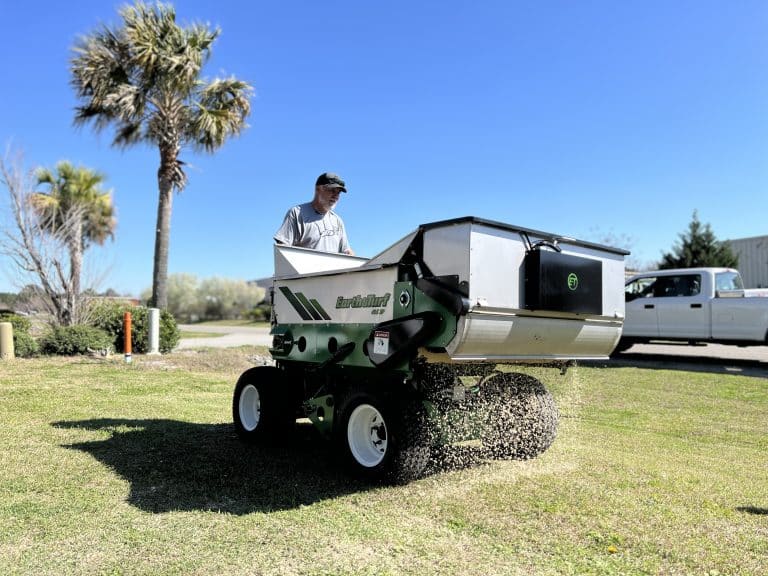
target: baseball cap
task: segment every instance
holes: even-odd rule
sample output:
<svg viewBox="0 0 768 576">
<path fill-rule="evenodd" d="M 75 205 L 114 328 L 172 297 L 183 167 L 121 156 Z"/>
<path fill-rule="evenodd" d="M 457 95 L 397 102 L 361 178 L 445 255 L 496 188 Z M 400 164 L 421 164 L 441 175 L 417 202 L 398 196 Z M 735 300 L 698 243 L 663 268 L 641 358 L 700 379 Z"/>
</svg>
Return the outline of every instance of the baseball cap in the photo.
<svg viewBox="0 0 768 576">
<path fill-rule="evenodd" d="M 343 192 L 347 192 L 344 180 L 338 175 L 334 173 L 329 172 L 325 172 L 319 176 L 316 181 L 316 186 L 325 185 L 340 188 Z"/>
</svg>

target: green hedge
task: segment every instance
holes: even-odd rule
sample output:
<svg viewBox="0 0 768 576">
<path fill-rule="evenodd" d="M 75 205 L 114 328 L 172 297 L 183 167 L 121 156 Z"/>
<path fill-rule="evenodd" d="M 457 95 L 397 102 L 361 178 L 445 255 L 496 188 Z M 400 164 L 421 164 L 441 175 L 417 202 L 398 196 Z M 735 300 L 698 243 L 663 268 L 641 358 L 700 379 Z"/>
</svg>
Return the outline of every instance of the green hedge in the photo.
<svg viewBox="0 0 768 576">
<path fill-rule="evenodd" d="M 0 313 L 0 322 L 11 322 L 13 329 L 14 352 L 16 357 L 33 357 L 39 355 L 39 346 L 35 339 L 30 335 L 31 323 L 29 319 L 15 314 L 4 313 Z"/>
<path fill-rule="evenodd" d="M 249 319 L 256 322 L 269 322 L 271 318 L 271 314 L 272 308 L 269 304 L 260 304 L 251 310 L 248 315 Z"/>
<path fill-rule="evenodd" d="M 148 352 L 149 318 L 149 309 L 145 307 L 111 302 L 100 302 L 93 305 L 88 312 L 89 319 L 88 324 L 104 330 L 111 336 L 114 349 L 117 353 L 122 353 L 124 349 L 124 312 L 130 312 L 132 325 L 131 336 L 133 353 L 142 354 Z M 159 345 L 160 352 L 167 353 L 173 350 L 179 342 L 180 334 L 175 318 L 166 310 L 160 310 Z"/>
<path fill-rule="evenodd" d="M 83 355 L 96 352 L 108 351 L 112 349 L 112 339 L 108 333 L 92 326 L 79 325 L 55 327 L 40 339 L 40 349 L 43 354 L 54 355 Z"/>
</svg>

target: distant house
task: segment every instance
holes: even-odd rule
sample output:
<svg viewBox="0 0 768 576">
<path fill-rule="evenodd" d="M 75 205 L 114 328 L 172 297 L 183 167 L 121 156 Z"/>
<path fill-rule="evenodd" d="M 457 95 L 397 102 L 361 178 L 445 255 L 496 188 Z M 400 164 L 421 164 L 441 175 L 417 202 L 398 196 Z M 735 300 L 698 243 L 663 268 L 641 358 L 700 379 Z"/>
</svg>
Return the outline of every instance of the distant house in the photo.
<svg viewBox="0 0 768 576">
<path fill-rule="evenodd" d="M 768 235 L 738 239 L 732 239 L 727 241 L 736 256 L 738 256 L 739 262 L 738 267 L 744 282 L 745 288 L 768 288 Z"/>
</svg>

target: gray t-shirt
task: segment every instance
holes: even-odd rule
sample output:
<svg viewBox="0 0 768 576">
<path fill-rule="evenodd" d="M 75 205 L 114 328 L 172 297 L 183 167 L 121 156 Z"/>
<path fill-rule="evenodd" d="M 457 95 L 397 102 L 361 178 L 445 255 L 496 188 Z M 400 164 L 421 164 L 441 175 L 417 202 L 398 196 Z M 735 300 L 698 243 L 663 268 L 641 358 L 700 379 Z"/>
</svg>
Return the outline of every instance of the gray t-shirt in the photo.
<svg viewBox="0 0 768 576">
<path fill-rule="evenodd" d="M 335 212 L 329 211 L 324 214 L 318 213 L 309 202 L 291 208 L 287 213 L 281 226 L 275 234 L 273 239 L 278 243 L 314 249 L 320 251 L 340 253 L 349 250 L 349 245 L 343 221 Z"/>
</svg>

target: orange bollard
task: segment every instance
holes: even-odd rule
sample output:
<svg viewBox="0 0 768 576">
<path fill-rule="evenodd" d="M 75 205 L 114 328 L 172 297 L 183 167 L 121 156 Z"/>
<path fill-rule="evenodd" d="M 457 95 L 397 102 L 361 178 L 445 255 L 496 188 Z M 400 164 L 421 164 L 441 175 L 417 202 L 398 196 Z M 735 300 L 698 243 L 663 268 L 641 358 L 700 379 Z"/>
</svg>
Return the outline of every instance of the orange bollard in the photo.
<svg viewBox="0 0 768 576">
<path fill-rule="evenodd" d="M 124 312 L 124 348 L 125 362 L 129 363 L 131 362 L 132 342 L 131 335 L 132 329 L 131 312 Z"/>
</svg>

